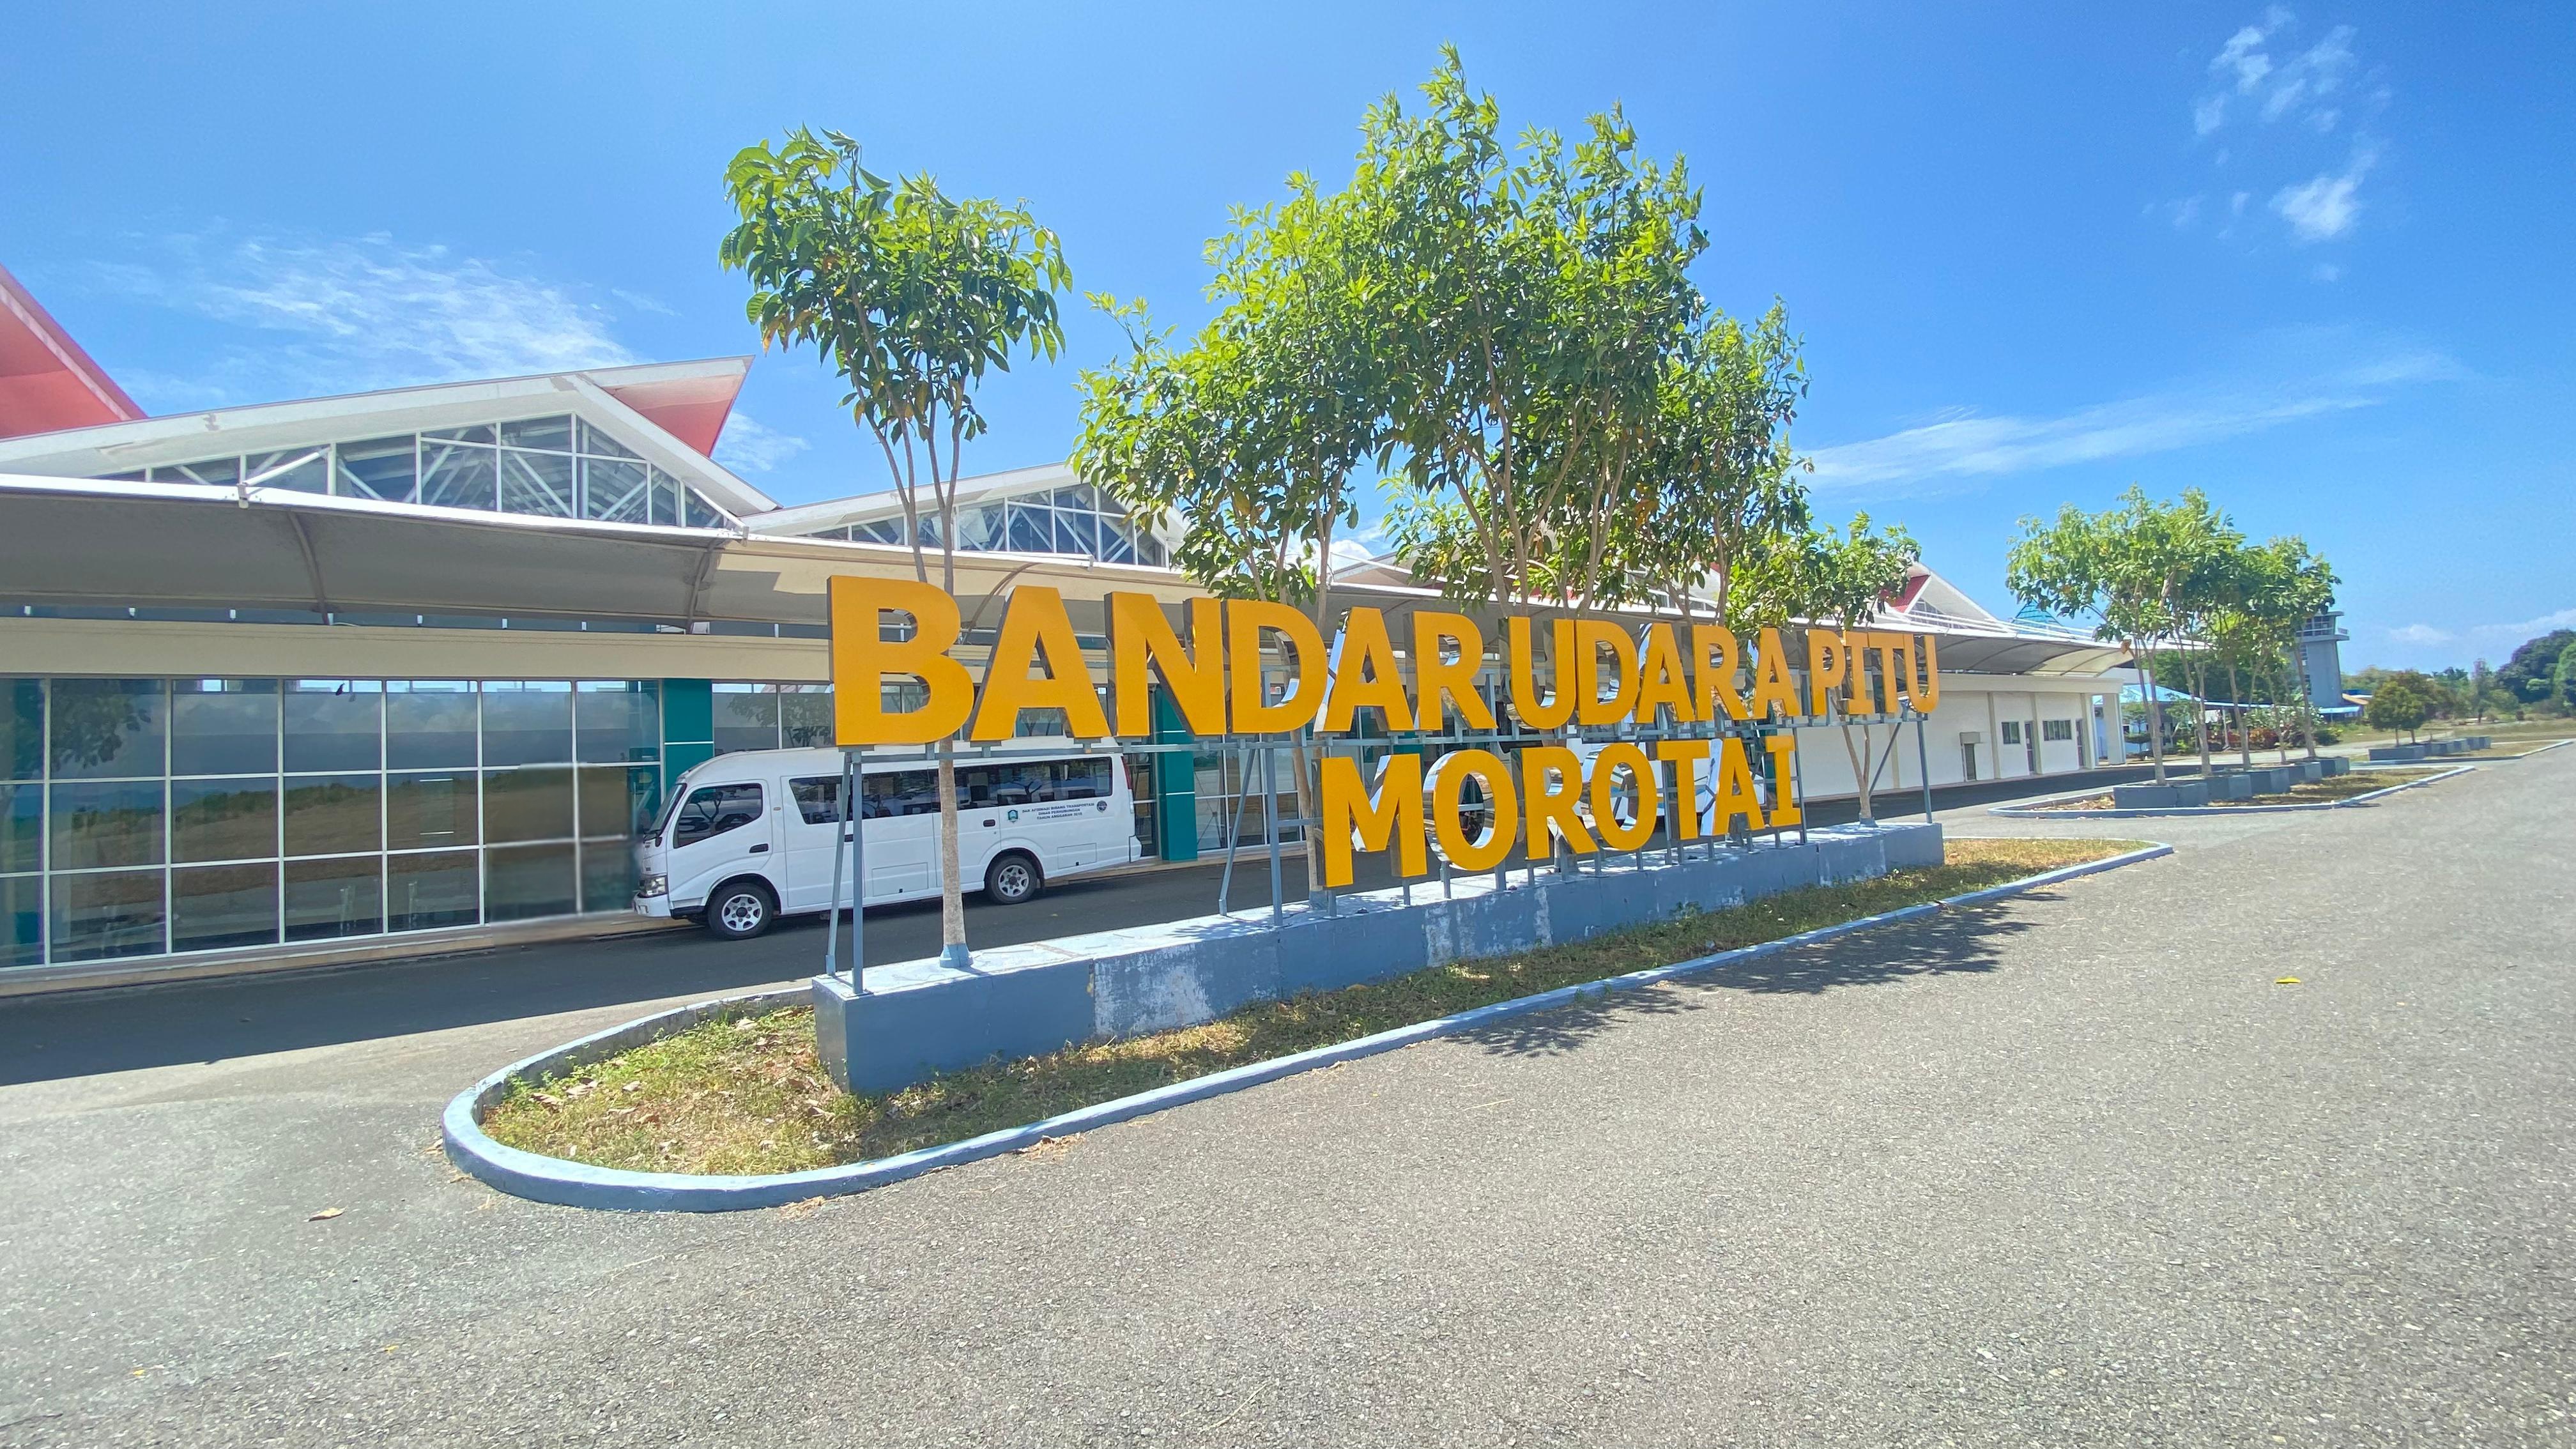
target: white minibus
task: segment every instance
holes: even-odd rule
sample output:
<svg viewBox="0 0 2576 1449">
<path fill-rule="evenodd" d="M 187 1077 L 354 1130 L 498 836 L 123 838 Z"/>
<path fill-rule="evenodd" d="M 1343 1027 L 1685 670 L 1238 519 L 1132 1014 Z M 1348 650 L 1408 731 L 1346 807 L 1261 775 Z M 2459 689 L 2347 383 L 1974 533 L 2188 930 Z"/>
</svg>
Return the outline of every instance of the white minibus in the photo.
<svg viewBox="0 0 2576 1449">
<path fill-rule="evenodd" d="M 717 756 L 680 777 L 659 819 L 638 842 L 638 914 L 699 920 L 718 936 L 742 940 L 763 933 L 779 916 L 825 911 L 832 907 L 842 754 L 830 747 L 738 752 Z M 1123 758 L 1026 741 L 1019 748 L 957 759 L 961 879 L 998 904 L 1029 901 L 1051 880 L 1129 863 L 1139 858 L 1132 795 Z M 858 812 L 864 827 L 865 905 L 936 897 L 940 888 L 936 770 L 915 755 L 899 762 L 864 762 Z"/>
</svg>

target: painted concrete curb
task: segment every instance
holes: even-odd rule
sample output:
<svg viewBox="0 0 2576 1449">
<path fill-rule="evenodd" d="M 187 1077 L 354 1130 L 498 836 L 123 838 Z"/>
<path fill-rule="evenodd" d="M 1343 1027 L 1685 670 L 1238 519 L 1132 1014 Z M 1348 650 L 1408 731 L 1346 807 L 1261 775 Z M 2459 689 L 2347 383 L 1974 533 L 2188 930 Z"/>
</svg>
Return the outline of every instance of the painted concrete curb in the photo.
<svg viewBox="0 0 2576 1449">
<path fill-rule="evenodd" d="M 1032 1147 L 1041 1143 L 1311 1071 L 1619 991 L 1632 990 L 1885 926 L 2003 899 L 2062 882 L 2171 855 L 2173 846 L 2155 843 L 2101 860 L 2048 871 L 2003 885 L 1823 927 L 1782 939 L 1515 999 L 1333 1045 L 1236 1068 L 1069 1112 L 1046 1120 L 887 1158 L 790 1174 L 723 1176 L 641 1172 L 592 1166 L 509 1148 L 482 1133 L 478 1118 L 514 1079 L 558 1073 L 715 1015 L 808 999 L 805 986 L 712 1000 L 630 1022 L 514 1063 L 458 1095 L 444 1110 L 445 1151 L 460 1169 L 493 1187 L 524 1198 L 566 1206 L 629 1211 L 733 1211 L 849 1194 Z"/>
<path fill-rule="evenodd" d="M 2149 818 L 2214 818 L 2277 813 L 2299 813 L 2349 808 L 2364 805 L 2396 793 L 2475 771 L 2477 764 L 2462 765 L 2343 800 L 2281 805 L 2215 805 L 2195 807 L 2108 809 L 2077 811 L 2045 809 L 2030 805 L 1991 807 L 1987 813 L 1999 817 L 2033 820 L 2079 820 Z M 2089 791 L 2051 797 L 2057 799 L 2081 798 L 2099 792 Z"/>
</svg>

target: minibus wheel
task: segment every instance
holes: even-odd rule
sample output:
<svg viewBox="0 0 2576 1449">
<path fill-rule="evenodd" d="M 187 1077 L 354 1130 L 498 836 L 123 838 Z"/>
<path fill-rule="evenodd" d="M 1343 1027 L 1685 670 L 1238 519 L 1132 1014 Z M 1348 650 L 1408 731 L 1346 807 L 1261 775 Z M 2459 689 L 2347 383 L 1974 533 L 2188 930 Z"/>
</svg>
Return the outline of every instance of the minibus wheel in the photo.
<svg viewBox="0 0 2576 1449">
<path fill-rule="evenodd" d="M 775 904 L 768 891 L 757 882 L 744 881 L 726 884 L 711 897 L 703 915 L 707 928 L 724 939 L 743 940 L 759 936 L 769 928 L 776 916 Z"/>
<path fill-rule="evenodd" d="M 1019 904 L 1036 897 L 1043 888 L 1043 875 L 1037 861 L 1026 853 L 1014 851 L 997 857 L 988 868 L 985 891 L 989 899 L 998 904 Z"/>
</svg>

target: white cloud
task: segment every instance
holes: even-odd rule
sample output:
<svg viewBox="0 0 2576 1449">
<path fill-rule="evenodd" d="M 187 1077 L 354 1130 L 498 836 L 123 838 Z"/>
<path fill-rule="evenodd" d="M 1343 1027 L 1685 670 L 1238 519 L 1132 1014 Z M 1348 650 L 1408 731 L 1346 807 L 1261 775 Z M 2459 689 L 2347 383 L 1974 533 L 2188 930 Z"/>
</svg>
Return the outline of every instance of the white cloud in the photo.
<svg viewBox="0 0 2576 1449">
<path fill-rule="evenodd" d="M 170 393 L 214 396 L 294 396 L 614 365 L 635 359 L 608 331 L 606 312 L 561 286 L 528 276 L 500 262 L 457 254 L 444 246 L 406 246 L 379 234 L 352 239 L 290 240 L 182 235 L 163 238 L 140 260 L 100 264 L 91 270 L 98 288 L 271 336 L 212 348 L 199 371 L 165 380 Z"/>
<path fill-rule="evenodd" d="M 2212 166 L 2238 172 L 2253 167 L 2280 167 L 2273 175 L 2314 175 L 2273 185 L 2269 209 L 2284 220 L 2294 241 L 2307 245 L 2348 235 L 2363 210 L 2359 187 L 2375 161 L 2379 144 L 2362 127 L 2388 103 L 2387 85 L 2362 76 L 2354 27 L 2339 24 L 2303 50 L 2287 43 L 2299 26 L 2290 11 L 2274 6 L 2256 22 L 2236 29 L 2208 62 L 2209 87 L 2193 99 L 2191 111 L 2194 135 L 2209 139 L 2226 132 L 2245 146 L 2216 145 Z M 2342 169 L 2320 169 L 2316 139 L 2349 129 L 2355 136 Z M 2237 191 L 2218 237 L 2231 238 L 2251 191 Z"/>
<path fill-rule="evenodd" d="M 767 427 L 746 414 L 736 411 L 729 418 L 713 454 L 715 461 L 737 473 L 767 473 L 809 449 L 810 444 L 802 437 L 782 433 Z"/>
<path fill-rule="evenodd" d="M 2318 132 L 2332 131 L 2341 119 L 2340 109 L 2328 99 L 2344 91 L 2358 62 L 2353 43 L 2357 33 L 2350 25 L 2334 27 L 2314 45 L 2278 62 L 2268 48 L 2295 28 L 2295 16 L 2276 6 L 2258 24 L 2245 26 L 2234 32 L 2207 65 L 2216 87 L 2195 99 L 2192 110 L 2195 135 L 2209 136 L 2224 128 L 2240 99 L 2265 124 L 2292 118 Z"/>
<path fill-rule="evenodd" d="M 1987 416 L 1965 411 L 1882 437 L 1821 448 L 1812 455 L 1814 484 L 1821 490 L 1844 490 L 1876 496 L 1898 496 L 1960 486 L 1967 480 L 2160 453 L 2270 429 L 2299 420 L 2378 405 L 2394 387 L 2459 378 L 2464 370 L 2441 353 L 2387 349 L 2376 357 L 2308 374 L 2195 386 L 2087 407 L 2056 417 Z"/>
<path fill-rule="evenodd" d="M 2420 622 L 2384 630 L 2387 637 L 2393 643 L 2428 646 L 2469 642 L 2481 648 L 2507 648 L 2560 629 L 2576 628 L 2576 607 L 2568 607 L 2520 621 L 2470 625 L 2456 629 L 2446 629 Z"/>
<path fill-rule="evenodd" d="M 2341 175 L 2322 174 L 2306 182 L 2285 187 L 2270 201 L 2271 208 L 2289 222 L 2296 240 L 2304 244 L 2338 238 L 2351 229 L 2362 207 L 2356 189 L 2375 161 L 2375 153 L 2367 148 L 2356 150 Z"/>
</svg>

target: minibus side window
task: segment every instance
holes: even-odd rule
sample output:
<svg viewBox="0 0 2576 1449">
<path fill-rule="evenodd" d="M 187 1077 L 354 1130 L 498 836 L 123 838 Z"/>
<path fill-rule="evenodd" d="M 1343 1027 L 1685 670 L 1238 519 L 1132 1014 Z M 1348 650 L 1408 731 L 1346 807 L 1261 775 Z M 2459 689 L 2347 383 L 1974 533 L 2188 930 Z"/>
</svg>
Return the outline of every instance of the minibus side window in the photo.
<svg viewBox="0 0 2576 1449">
<path fill-rule="evenodd" d="M 860 797 L 862 818 L 872 819 L 937 813 L 938 807 L 935 771 L 922 770 L 870 775 L 864 778 Z M 966 793 L 961 785 L 961 803 Z"/>
<path fill-rule="evenodd" d="M 1061 772 L 1060 796 L 1067 799 L 1085 799 L 1106 797 L 1111 793 L 1110 762 L 1104 758 L 1061 762 L 1055 768 Z"/>
<path fill-rule="evenodd" d="M 840 819 L 840 779 L 836 777 L 811 777 L 790 780 L 789 785 L 803 821 L 810 825 L 830 825 Z"/>
<path fill-rule="evenodd" d="M 673 848 L 685 846 L 745 826 L 761 818 L 763 792 L 756 782 L 705 786 L 692 790 L 677 815 L 672 838 Z"/>
</svg>

